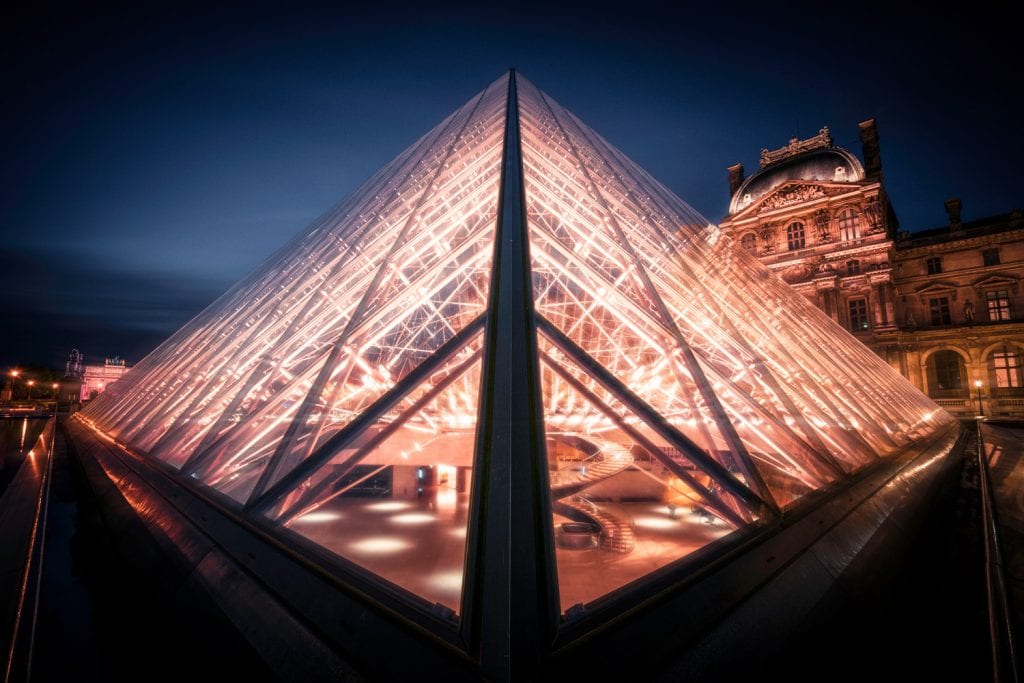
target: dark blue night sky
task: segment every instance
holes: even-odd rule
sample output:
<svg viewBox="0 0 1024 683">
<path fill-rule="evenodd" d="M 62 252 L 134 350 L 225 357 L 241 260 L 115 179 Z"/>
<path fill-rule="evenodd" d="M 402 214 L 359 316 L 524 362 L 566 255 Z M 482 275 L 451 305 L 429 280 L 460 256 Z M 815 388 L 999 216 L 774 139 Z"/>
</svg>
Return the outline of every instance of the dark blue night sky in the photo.
<svg viewBox="0 0 1024 683">
<path fill-rule="evenodd" d="M 965 220 L 1024 206 L 1024 135 L 1021 124 L 1022 61 L 1016 20 L 1004 9 L 973 2 L 968 14 L 921 16 L 890 4 L 831 3 L 782 9 L 780 3 L 763 3 L 760 10 L 729 2 L 693 9 L 680 2 L 665 10 L 634 2 L 533 8 L 526 5 L 382 4 L 379 10 L 245 4 L 187 12 L 182 3 L 35 5 L 2 21 L 3 86 L 0 203 L 0 367 L 32 362 L 61 366 L 70 348 L 79 347 L 91 362 L 117 354 L 135 362 L 303 227 L 512 65 L 712 220 L 723 217 L 728 202 L 725 166 L 740 161 L 755 171 L 759 151 L 829 126 L 837 143 L 859 153 L 856 122 L 878 117 L 886 182 L 903 229 L 922 230 L 945 223 L 943 199 L 962 196 Z"/>
</svg>

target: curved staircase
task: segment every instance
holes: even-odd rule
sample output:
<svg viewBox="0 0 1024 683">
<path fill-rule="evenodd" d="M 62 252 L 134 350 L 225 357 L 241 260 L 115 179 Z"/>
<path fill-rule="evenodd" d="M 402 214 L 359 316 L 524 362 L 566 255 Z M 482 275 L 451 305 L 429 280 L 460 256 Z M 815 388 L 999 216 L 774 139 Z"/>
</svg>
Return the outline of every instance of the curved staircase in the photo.
<svg viewBox="0 0 1024 683">
<path fill-rule="evenodd" d="M 618 443 L 570 435 L 553 435 L 555 439 L 588 454 L 581 467 L 553 473 L 551 488 L 554 511 L 573 520 L 595 524 L 600 528 L 599 548 L 610 552 L 627 553 L 635 548 L 635 535 L 631 524 L 603 509 L 578 493 L 593 485 L 615 475 L 631 467 L 635 459 L 626 447 Z"/>
</svg>

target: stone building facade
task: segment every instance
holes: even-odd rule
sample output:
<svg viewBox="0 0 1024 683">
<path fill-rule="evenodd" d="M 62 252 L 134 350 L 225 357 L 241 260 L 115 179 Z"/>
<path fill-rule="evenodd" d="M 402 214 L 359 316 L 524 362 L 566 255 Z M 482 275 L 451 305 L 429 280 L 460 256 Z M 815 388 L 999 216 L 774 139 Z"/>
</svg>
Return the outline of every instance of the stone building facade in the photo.
<svg viewBox="0 0 1024 683">
<path fill-rule="evenodd" d="M 124 374 L 128 369 L 124 360 L 118 357 L 105 359 L 103 365 L 84 365 L 83 374 L 81 379 L 80 400 L 86 402 L 96 397 Z"/>
<path fill-rule="evenodd" d="M 1024 275 L 1024 213 L 1018 211 L 968 222 L 962 222 L 960 200 L 946 202 L 949 225 L 913 233 L 901 231 L 884 186 L 877 128 L 874 119 L 860 123 L 863 162 L 850 152 L 834 145 L 827 127 L 808 140 L 793 139 L 781 149 L 761 151 L 761 169 L 747 178 L 740 163 L 728 169 L 731 198 L 729 213 L 719 225 L 739 249 L 750 252 L 949 411 L 958 415 L 1024 415 L 1024 297 L 1019 286 Z"/>
</svg>

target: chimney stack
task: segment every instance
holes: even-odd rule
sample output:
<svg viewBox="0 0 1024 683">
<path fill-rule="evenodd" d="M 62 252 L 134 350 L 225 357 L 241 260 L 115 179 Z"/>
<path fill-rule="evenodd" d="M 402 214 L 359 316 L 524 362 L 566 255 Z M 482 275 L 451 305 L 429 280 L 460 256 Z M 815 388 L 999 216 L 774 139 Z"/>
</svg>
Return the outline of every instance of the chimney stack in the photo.
<svg viewBox="0 0 1024 683">
<path fill-rule="evenodd" d="M 879 139 L 876 120 L 872 118 L 858 124 L 860 131 L 860 138 L 862 145 L 862 154 L 864 159 L 866 174 L 869 179 L 880 179 L 882 174 L 882 164 L 880 154 L 880 150 Z"/>
<path fill-rule="evenodd" d="M 950 226 L 955 229 L 961 228 L 961 214 L 962 202 L 960 198 L 952 198 L 945 201 L 945 208 L 949 218 Z"/>
<path fill-rule="evenodd" d="M 729 181 L 730 198 L 735 195 L 744 180 L 744 168 L 741 162 L 727 168 Z"/>
</svg>

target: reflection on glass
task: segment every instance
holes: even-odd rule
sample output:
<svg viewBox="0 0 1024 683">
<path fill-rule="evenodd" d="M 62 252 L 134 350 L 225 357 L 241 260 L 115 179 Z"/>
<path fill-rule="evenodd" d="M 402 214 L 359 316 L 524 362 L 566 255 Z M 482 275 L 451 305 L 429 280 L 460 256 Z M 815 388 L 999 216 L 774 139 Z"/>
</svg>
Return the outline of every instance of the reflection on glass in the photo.
<svg viewBox="0 0 1024 683">
<path fill-rule="evenodd" d="M 562 609 L 592 602 L 816 491 L 950 424 L 952 419 L 876 356 L 574 116 L 520 77 L 517 103 L 533 288 Z M 84 418 L 109 435 L 242 503 L 246 514 L 264 515 L 429 602 L 459 611 L 477 416 L 483 321 L 490 315 L 531 315 L 527 310 L 488 310 L 509 83 L 504 76 L 436 127 L 262 267 L 189 323 L 87 407 Z"/>
<path fill-rule="evenodd" d="M 418 387 L 397 407 L 341 450 L 281 502 L 271 514 L 295 531 L 331 551 L 425 599 L 458 613 L 460 603 L 474 448 L 480 353 L 468 348 L 446 371 L 435 376 L 429 385 Z"/>
<path fill-rule="evenodd" d="M 544 343 L 542 375 L 545 409 L 545 428 L 551 490 L 560 599 L 563 611 L 589 602 L 689 554 L 753 519 L 753 515 L 663 436 L 639 419 Z"/>
</svg>

